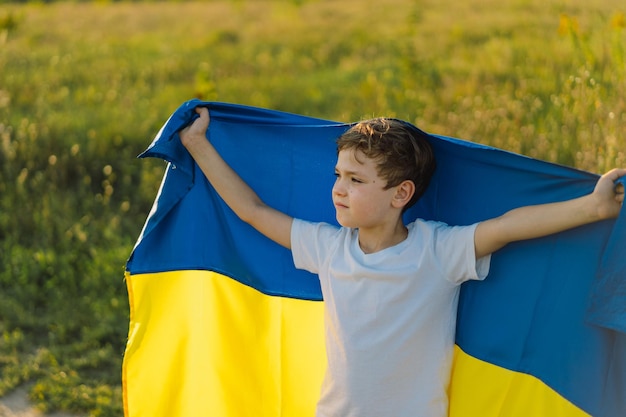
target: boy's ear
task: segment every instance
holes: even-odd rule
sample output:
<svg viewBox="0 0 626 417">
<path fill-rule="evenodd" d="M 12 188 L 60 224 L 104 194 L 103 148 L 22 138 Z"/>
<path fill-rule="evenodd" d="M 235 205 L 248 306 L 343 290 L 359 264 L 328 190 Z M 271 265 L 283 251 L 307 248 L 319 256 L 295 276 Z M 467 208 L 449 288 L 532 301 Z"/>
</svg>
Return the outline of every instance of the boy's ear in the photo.
<svg viewBox="0 0 626 417">
<path fill-rule="evenodd" d="M 398 208 L 403 208 L 410 201 L 413 196 L 415 192 L 415 184 L 410 180 L 406 180 L 399 184 L 396 188 L 396 192 L 392 201 L 393 207 Z"/>
</svg>

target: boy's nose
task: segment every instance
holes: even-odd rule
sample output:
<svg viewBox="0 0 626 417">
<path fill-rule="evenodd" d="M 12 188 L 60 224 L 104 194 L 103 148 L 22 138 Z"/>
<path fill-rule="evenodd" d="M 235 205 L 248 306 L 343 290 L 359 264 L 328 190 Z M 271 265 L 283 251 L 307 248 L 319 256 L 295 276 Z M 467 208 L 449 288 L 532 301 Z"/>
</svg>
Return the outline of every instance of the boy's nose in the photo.
<svg viewBox="0 0 626 417">
<path fill-rule="evenodd" d="M 335 181 L 335 182 L 332 189 L 332 194 L 335 195 L 344 195 L 345 193 L 345 189 L 341 184 L 339 179 Z"/>
</svg>

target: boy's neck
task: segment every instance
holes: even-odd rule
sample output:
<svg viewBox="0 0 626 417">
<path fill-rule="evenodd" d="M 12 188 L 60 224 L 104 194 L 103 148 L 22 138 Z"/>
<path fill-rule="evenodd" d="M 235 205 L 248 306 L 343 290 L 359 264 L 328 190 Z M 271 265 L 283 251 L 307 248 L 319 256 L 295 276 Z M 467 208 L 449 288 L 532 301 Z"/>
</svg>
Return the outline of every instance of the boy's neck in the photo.
<svg viewBox="0 0 626 417">
<path fill-rule="evenodd" d="M 391 228 L 385 229 L 378 229 L 374 230 L 368 229 L 359 229 L 359 233 L 358 242 L 361 249 L 365 254 L 370 254 L 375 253 L 396 245 L 400 243 L 406 239 L 408 235 L 408 230 L 404 224 L 400 221 Z"/>
</svg>

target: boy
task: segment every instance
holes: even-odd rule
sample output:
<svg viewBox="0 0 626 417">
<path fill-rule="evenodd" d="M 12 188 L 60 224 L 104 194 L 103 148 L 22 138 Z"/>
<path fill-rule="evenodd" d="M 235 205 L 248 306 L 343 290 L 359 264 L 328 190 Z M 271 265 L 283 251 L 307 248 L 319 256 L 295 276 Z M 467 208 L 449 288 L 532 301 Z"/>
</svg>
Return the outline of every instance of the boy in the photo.
<svg viewBox="0 0 626 417">
<path fill-rule="evenodd" d="M 269 238 L 291 250 L 296 267 L 318 274 L 325 302 L 326 347 L 328 366 L 316 412 L 317 416 L 353 417 L 401 417 L 405 416 L 442 417 L 447 415 L 448 401 L 446 392 L 450 373 L 459 285 L 468 279 L 484 279 L 488 273 L 490 254 L 510 242 L 544 236 L 595 221 L 616 217 L 624 199 L 623 187 L 614 188 L 614 181 L 626 174 L 625 169 L 614 169 L 600 178 L 593 193 L 569 201 L 515 209 L 499 217 L 468 226 L 448 226 L 442 223 L 418 220 L 407 225 L 402 222 L 402 213 L 419 199 L 427 187 L 435 167 L 434 154 L 423 135 L 398 120 L 376 119 L 357 124 L 337 139 L 338 152 L 332 197 L 340 227 L 295 219 L 264 204 L 225 162 L 206 139 L 210 112 L 205 108 L 196 108 L 200 117 L 180 132 L 181 140 L 219 194 L 238 216 Z"/>
</svg>

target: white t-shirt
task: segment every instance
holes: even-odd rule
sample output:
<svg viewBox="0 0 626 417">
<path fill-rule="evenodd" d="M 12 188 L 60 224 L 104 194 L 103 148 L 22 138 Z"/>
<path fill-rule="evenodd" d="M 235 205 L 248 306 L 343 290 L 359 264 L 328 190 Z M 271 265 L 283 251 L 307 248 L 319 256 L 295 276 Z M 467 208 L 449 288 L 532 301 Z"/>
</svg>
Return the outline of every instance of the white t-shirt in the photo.
<svg viewBox="0 0 626 417">
<path fill-rule="evenodd" d="M 323 223 L 312 223 L 295 219 L 291 231 L 291 244 L 295 266 L 319 275 L 325 306 L 326 349 L 328 365 L 316 414 L 320 417 L 446 417 L 448 408 L 447 389 L 450 377 L 459 290 L 459 284 L 470 279 L 484 279 L 488 273 L 490 256 L 475 261 L 474 234 L 476 225 L 451 227 L 442 223 L 418 220 L 408 225 L 408 237 L 401 243 L 373 254 L 364 254 L 358 243 L 358 230 L 338 227 Z"/>
</svg>

